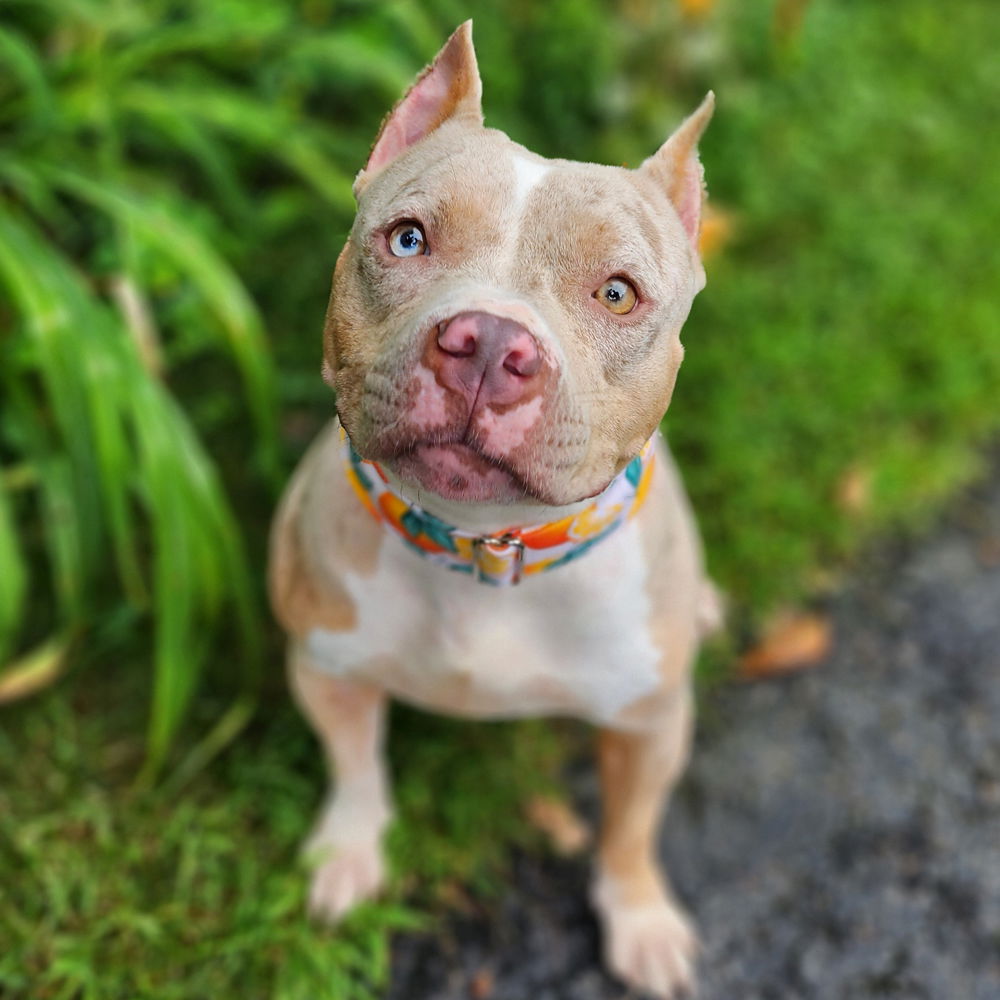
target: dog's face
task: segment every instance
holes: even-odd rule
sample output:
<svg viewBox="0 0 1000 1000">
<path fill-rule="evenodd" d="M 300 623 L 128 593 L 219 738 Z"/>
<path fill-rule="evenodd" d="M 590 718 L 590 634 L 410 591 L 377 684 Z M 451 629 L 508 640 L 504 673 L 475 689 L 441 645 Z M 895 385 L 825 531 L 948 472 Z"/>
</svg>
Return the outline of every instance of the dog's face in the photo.
<svg viewBox="0 0 1000 1000">
<path fill-rule="evenodd" d="M 475 60 L 468 23 L 460 28 L 384 124 L 369 161 L 357 180 L 358 214 L 337 266 L 325 333 L 325 376 L 336 390 L 339 415 L 360 455 L 386 465 L 404 481 L 453 501 L 568 504 L 599 493 L 640 450 L 668 406 L 683 352 L 678 333 L 705 278 L 695 250 L 703 189 L 695 145 L 711 113 L 711 98 L 638 170 L 540 158 L 482 122 Z"/>
</svg>

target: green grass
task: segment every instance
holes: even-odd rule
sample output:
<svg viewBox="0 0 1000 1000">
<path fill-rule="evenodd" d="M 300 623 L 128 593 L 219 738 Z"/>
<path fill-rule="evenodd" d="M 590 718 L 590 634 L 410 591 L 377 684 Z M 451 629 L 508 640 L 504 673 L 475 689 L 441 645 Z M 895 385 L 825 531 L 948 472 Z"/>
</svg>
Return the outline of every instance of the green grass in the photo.
<svg viewBox="0 0 1000 1000">
<path fill-rule="evenodd" d="M 80 674 L 61 690 L 47 694 L 0 731 L 0 941 L 0 996 L 25 1000 L 226 997 L 341 1000 L 376 996 L 387 971 L 388 932 L 398 928 L 434 927 L 428 912 L 465 889 L 488 894 L 496 887 L 508 846 L 533 841 L 520 815 L 527 794 L 548 788 L 559 745 L 551 731 L 539 725 L 472 725 L 396 711 L 392 744 L 399 766 L 398 809 L 402 819 L 390 836 L 391 887 L 386 900 L 364 906 L 337 932 L 314 926 L 304 916 L 306 877 L 296 853 L 320 803 L 325 781 L 317 748 L 288 701 L 278 697 L 231 749 L 188 786 L 149 793 L 129 788 L 144 751 L 132 713 L 141 700 L 141 685 L 105 676 L 96 687 Z M 203 699 L 189 729 L 195 733 L 225 703 Z"/>
<path fill-rule="evenodd" d="M 738 214 L 735 245 L 709 266 L 709 283 L 684 331 L 687 355 L 667 422 L 698 510 L 714 570 L 740 604 L 762 609 L 777 601 L 794 599 L 818 570 L 834 570 L 878 527 L 918 523 L 979 467 L 978 446 L 1000 427 L 1000 298 L 1000 261 L 993 249 L 1000 219 L 996 180 L 1000 166 L 1000 134 L 985 123 L 983 108 L 1000 99 L 1000 67 L 988 56 L 1000 19 L 990 4 L 963 4 L 946 14 L 931 4 L 812 3 L 796 46 L 770 67 L 760 61 L 767 48 L 767 18 L 748 5 L 726 25 L 744 71 L 720 90 L 718 118 L 705 141 L 710 191 Z M 870 502 L 860 511 L 845 510 L 837 501 L 839 484 L 853 469 L 870 479 Z"/>
<path fill-rule="evenodd" d="M 769 5 L 729 3 L 700 25 L 677 27 L 662 4 L 629 3 L 641 23 L 580 23 L 570 38 L 547 21 L 522 34 L 536 56 L 510 61 L 519 39 L 492 4 L 477 25 L 483 57 L 487 119 L 544 152 L 636 162 L 710 85 L 720 106 L 703 150 L 713 199 L 736 216 L 734 240 L 708 264 L 709 282 L 685 330 L 687 356 L 667 424 L 698 511 L 714 572 L 743 615 L 800 599 L 880 529 L 919 524 L 979 468 L 979 446 L 1000 430 L 1000 275 L 993 245 L 1000 226 L 1000 137 L 987 115 L 1000 101 L 996 12 L 991 0 L 956 5 L 812 1 L 800 31 L 775 42 Z M 518 806 L 554 769 L 567 739 L 541 726 L 464 725 L 398 712 L 393 737 L 401 818 L 392 831 L 393 889 L 336 933 L 315 929 L 303 917 L 305 879 L 294 857 L 320 799 L 323 777 L 312 740 L 284 698 L 271 698 L 231 748 L 179 788 L 138 791 L 150 661 L 140 646 L 150 615 L 141 601 L 115 603 L 86 638 L 68 684 L 0 713 L 0 994 L 14 998 L 361 997 L 378 993 L 391 928 L 430 920 L 461 883 L 487 893 L 500 876 L 506 845 L 526 836 Z M 191 223 L 240 276 L 267 325 L 276 358 L 286 466 L 331 407 L 315 368 L 326 281 L 345 223 L 306 160 L 268 165 L 244 151 L 262 136 L 225 137 L 234 104 L 159 103 L 150 89 L 132 88 L 128 111 L 168 118 L 213 183 L 200 189 L 191 166 L 183 168 Z M 245 441 L 247 416 L 231 351 L 211 356 L 192 330 L 213 321 L 195 282 L 151 246 L 135 272 L 149 280 L 170 353 L 176 406 L 202 434 L 219 467 L 204 499 L 211 511 L 223 490 L 238 513 L 256 580 L 270 500 L 231 442 Z M 395 77 L 411 72 L 435 47 L 437 25 L 411 16 L 406 48 L 369 63 L 376 78 L 318 88 L 340 107 L 344 126 L 335 136 L 315 111 L 314 77 L 326 63 L 308 44 L 287 62 L 273 40 L 288 37 L 280 9 L 269 10 L 232 43 L 254 50 L 268 72 L 253 84 L 287 114 L 303 115 L 323 133 L 319 143 L 347 175 L 357 166 Z M 37 469 L 10 465 L 11 447 L 25 442 L 0 420 L 0 554 L 17 553 L 0 577 L 0 633 L 18 602 L 32 614 L 39 575 L 51 569 L 72 593 L 73 520 L 36 518 L 30 534 L 16 528 L 39 481 L 50 512 L 65 514 L 76 469 L 52 446 Z M 79 233 L 59 251 L 73 266 L 24 279 L 61 283 L 97 317 L 88 338 L 112 344 L 97 281 L 80 282 L 89 244 Z M 182 728 L 175 763 L 225 712 L 234 683 L 224 664 L 176 721 Z M 128 504 L 88 492 L 97 482 L 81 486 L 83 501 L 120 512 L 102 537 L 128 580 Z M 247 99 L 243 65 L 225 45 L 205 62 Z M 59 172 L 46 175 L 92 206 L 112 207 L 106 196 Z M 397 29 L 377 20 L 351 23 L 375 51 Z M 837 501 L 846 476 L 871 484 L 852 508 Z M 239 214 L 255 184 L 263 185 L 259 220 Z M 38 408 L 35 394 L 19 410 L 41 412 L 46 436 L 63 417 Z M 51 531 L 52 566 L 28 564 Z M 21 202 L 5 224 L 25 228 L 33 210 Z M 272 630 L 265 657 L 278 673 L 277 638 Z M 436 16 L 457 22 L 464 13 L 443 2 Z M 249 245 L 254 226 L 265 226 L 266 246 Z M 228 36 L 208 24 L 200 44 Z M 618 49 L 586 58 L 610 36 Z M 560 2 L 550 17 L 582 17 Z M 523 26 L 540 16 L 514 5 Z M 560 74 L 551 94 L 538 81 Z M 230 160 L 240 184 L 225 184 Z M 119 225 L 130 209 L 114 201 Z"/>
</svg>

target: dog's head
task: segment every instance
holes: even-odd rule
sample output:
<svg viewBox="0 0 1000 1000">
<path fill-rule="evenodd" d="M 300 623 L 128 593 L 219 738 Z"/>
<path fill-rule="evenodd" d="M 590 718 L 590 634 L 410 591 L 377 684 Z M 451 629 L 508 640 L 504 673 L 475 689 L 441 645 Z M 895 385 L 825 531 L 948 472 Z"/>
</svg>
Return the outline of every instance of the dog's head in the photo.
<svg viewBox="0 0 1000 1000">
<path fill-rule="evenodd" d="M 474 502 L 569 504 L 598 493 L 640 451 L 669 404 L 683 352 L 678 333 L 705 278 L 696 250 L 704 184 L 695 146 L 712 112 L 712 96 L 637 170 L 541 158 L 483 123 L 471 24 L 462 25 L 385 121 L 365 167 L 356 180 L 357 218 L 336 267 L 324 338 L 324 375 L 336 391 L 339 416 L 359 454 L 388 466 L 400 479 L 447 499 Z"/>
</svg>

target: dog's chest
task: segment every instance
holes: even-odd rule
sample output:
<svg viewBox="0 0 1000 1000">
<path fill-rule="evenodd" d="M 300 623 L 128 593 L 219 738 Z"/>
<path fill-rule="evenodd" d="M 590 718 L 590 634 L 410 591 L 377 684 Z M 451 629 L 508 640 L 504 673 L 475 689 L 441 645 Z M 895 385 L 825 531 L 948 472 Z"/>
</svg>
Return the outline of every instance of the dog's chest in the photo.
<svg viewBox="0 0 1000 1000">
<path fill-rule="evenodd" d="M 637 525 L 629 522 L 577 562 L 546 572 L 515 587 L 494 588 L 434 565 L 396 543 L 384 545 L 377 571 L 371 577 L 347 579 L 358 610 L 358 626 L 348 634 L 315 629 L 308 637 L 309 651 L 317 666 L 339 676 L 362 678 L 383 685 L 396 696 L 448 713 L 503 717 L 569 713 L 598 723 L 608 721 L 630 703 L 651 692 L 659 685 L 660 654 L 649 636 L 650 609 Z"/>
</svg>

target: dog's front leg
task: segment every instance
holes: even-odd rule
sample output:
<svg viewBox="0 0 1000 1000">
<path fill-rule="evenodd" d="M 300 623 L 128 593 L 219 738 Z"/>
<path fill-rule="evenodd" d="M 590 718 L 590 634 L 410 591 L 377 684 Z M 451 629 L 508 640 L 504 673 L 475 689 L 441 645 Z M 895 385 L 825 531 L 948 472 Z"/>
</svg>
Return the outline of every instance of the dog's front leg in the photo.
<svg viewBox="0 0 1000 1000">
<path fill-rule="evenodd" d="M 363 682 L 336 678 L 315 669 L 304 650 L 293 644 L 289 661 L 290 684 L 297 703 L 319 737 L 326 755 L 332 787 L 314 830 L 303 848 L 307 861 L 314 867 L 309 898 L 310 913 L 320 918 L 335 922 L 357 903 L 376 894 L 385 878 L 381 836 L 391 816 L 391 803 L 382 750 L 386 701 L 383 690 Z"/>
<path fill-rule="evenodd" d="M 661 724 L 654 731 L 638 733 L 604 729 L 600 731 L 598 749 L 603 805 L 602 830 L 592 899 L 602 924 L 606 962 L 613 972 L 629 983 L 663 998 L 692 987 L 697 940 L 689 920 L 672 896 L 656 854 L 656 835 L 665 801 L 686 763 L 691 733 L 692 709 L 690 692 L 684 689 L 671 698 Z"/>
</svg>

